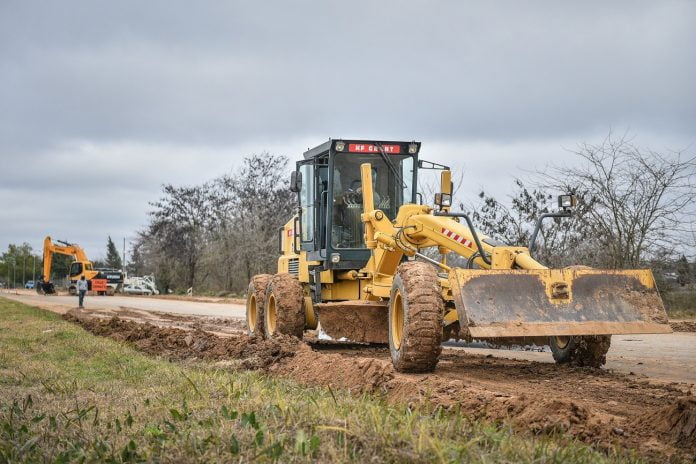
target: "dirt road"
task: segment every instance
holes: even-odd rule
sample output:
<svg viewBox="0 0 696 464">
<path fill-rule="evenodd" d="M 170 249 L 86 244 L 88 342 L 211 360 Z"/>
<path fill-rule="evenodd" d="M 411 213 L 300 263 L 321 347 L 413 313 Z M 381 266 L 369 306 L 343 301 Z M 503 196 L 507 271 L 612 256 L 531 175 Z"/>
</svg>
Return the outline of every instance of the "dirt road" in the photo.
<svg viewBox="0 0 696 464">
<path fill-rule="evenodd" d="M 85 307 L 95 309 L 113 309 L 128 308 L 132 309 L 180 314 L 203 316 L 230 317 L 241 319 L 245 319 L 245 306 L 238 304 L 223 304 L 200 301 L 176 300 L 151 297 L 121 296 L 87 296 L 85 300 Z M 19 301 L 26 304 L 57 312 L 64 313 L 69 310 L 77 307 L 77 297 L 62 295 L 40 295 L 32 290 L 18 290 L 13 292 L 0 293 L 1 296 Z"/>
<path fill-rule="evenodd" d="M 644 335 L 614 336 L 607 358 L 606 369 L 668 382 L 687 382 L 696 385 L 696 333 L 679 332 L 667 335 Z M 224 333 L 224 329 L 216 330 L 210 318 L 232 318 L 243 321 L 245 314 L 244 305 L 234 304 L 224 304 L 196 301 L 170 300 L 146 297 L 116 296 L 113 297 L 88 297 L 85 304 L 88 309 L 101 311 L 103 316 L 123 315 L 128 313 L 131 320 L 139 320 L 157 325 L 171 325 L 172 317 L 168 316 L 163 319 L 156 314 L 205 316 L 202 320 L 206 326 L 206 330 Z M 27 304 L 62 313 L 76 307 L 76 298 L 67 296 L 48 296 L 38 295 L 32 291 L 19 290 L 16 294 L 0 294 L 1 295 Z M 455 348 L 470 353 L 508 359 L 553 363 L 551 353 L 478 348 L 459 345 Z M 242 328 L 243 324 L 238 324 L 234 327 Z M 183 317 L 179 322 L 189 320 Z"/>
</svg>

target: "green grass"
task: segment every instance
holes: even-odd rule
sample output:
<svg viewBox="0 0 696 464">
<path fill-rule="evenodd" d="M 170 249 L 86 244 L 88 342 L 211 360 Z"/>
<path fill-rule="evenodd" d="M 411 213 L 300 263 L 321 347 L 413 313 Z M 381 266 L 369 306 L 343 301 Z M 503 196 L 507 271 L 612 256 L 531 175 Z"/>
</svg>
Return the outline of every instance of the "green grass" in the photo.
<svg viewBox="0 0 696 464">
<path fill-rule="evenodd" d="M 527 462 L 582 463 L 638 461 L 634 456 L 617 450 L 605 455 L 583 444 L 561 437 L 535 437 L 515 433 L 505 426 L 473 421 L 460 411 L 388 404 L 379 397 L 308 387 L 256 372 L 224 370 L 205 363 L 177 364 L 142 355 L 125 344 L 94 336 L 48 312 L 0 298 L 0 462 L 134 462 L 138 461 L 291 462 L 407 462 Z"/>
</svg>

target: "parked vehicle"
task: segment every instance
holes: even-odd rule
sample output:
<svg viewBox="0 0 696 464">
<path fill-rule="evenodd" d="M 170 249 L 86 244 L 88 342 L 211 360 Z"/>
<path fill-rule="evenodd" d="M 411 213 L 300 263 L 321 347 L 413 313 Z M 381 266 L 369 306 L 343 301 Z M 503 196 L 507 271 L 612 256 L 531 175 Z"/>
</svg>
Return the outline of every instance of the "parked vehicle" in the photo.
<svg viewBox="0 0 696 464">
<path fill-rule="evenodd" d="M 146 287 L 138 285 L 129 284 L 124 286 L 122 290 L 123 293 L 129 294 L 144 295 L 148 295 L 148 296 L 153 294 L 152 290 Z"/>
<path fill-rule="evenodd" d="M 25 283 L 25 289 L 34 289 L 35 287 L 35 282 L 32 280 L 30 280 Z"/>
<path fill-rule="evenodd" d="M 136 276 L 128 277 L 124 280 L 124 285 L 137 286 L 142 287 L 151 291 L 153 295 L 157 295 L 160 293 L 156 285 L 154 275 L 149 275 L 140 277 Z"/>
</svg>

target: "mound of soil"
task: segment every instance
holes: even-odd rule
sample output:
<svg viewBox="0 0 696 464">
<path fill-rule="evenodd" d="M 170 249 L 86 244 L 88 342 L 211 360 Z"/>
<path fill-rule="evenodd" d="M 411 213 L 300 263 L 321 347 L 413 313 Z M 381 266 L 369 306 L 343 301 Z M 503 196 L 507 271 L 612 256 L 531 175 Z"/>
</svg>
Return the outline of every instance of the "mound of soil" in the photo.
<svg viewBox="0 0 696 464">
<path fill-rule="evenodd" d="M 327 354 L 313 351 L 307 345 L 306 349 L 298 351 L 294 357 L 273 367 L 271 371 L 279 375 L 291 378 L 306 384 L 315 385 L 328 385 L 332 387 L 346 389 L 353 392 L 387 392 L 389 388 L 389 383 L 394 377 L 395 372 L 391 364 L 377 359 L 351 358 L 342 356 L 338 354 Z"/>
<path fill-rule="evenodd" d="M 594 411 L 586 404 L 563 398 L 535 399 L 524 395 L 511 395 L 465 384 L 460 381 L 445 381 L 434 376 L 415 381 L 401 381 L 392 383 L 391 397 L 410 404 L 424 402 L 447 408 L 457 407 L 467 411 L 472 417 L 511 424 L 518 430 L 525 430 L 537 434 L 550 434 L 558 432 L 565 432 L 591 443 L 609 442 L 615 438 L 613 430 L 614 420 L 613 416 Z"/>
<path fill-rule="evenodd" d="M 284 358 L 294 356 L 302 342 L 293 337 L 281 337 L 271 340 L 266 340 L 256 337 L 249 337 L 244 334 L 238 334 L 227 337 L 219 337 L 199 329 L 191 330 L 155 326 L 148 323 L 144 324 L 123 320 L 116 317 L 108 319 L 91 318 L 78 315 L 74 312 L 69 312 L 63 317 L 67 320 L 78 323 L 93 334 L 131 343 L 138 349 L 147 353 L 160 355 L 172 360 L 196 359 L 211 360 L 238 360 L 241 368 L 248 369 L 264 369 Z"/>
<path fill-rule="evenodd" d="M 696 332 L 696 320 L 680 320 L 676 321 L 670 321 L 671 328 L 675 332 Z"/>
<path fill-rule="evenodd" d="M 654 412 L 649 413 L 639 419 L 641 423 L 650 425 L 660 431 L 672 437 L 680 445 L 693 447 L 696 443 L 696 398 L 690 397 L 683 397 L 678 399 L 673 403 Z"/>
</svg>

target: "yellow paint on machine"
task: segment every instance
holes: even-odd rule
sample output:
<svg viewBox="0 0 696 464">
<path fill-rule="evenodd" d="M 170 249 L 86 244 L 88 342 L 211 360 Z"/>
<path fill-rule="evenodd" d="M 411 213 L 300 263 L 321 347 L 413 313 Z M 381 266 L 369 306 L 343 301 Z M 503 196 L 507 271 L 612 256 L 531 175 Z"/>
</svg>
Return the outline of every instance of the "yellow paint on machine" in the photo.
<svg viewBox="0 0 696 464">
<path fill-rule="evenodd" d="M 569 335 L 595 335 L 641 333 L 671 333 L 670 327 L 651 272 L 647 270 L 605 270 L 568 268 L 561 269 L 507 270 L 479 270 L 454 269 L 449 276 L 454 300 L 461 326 L 466 328 L 472 337 L 503 337 Z"/>
</svg>

